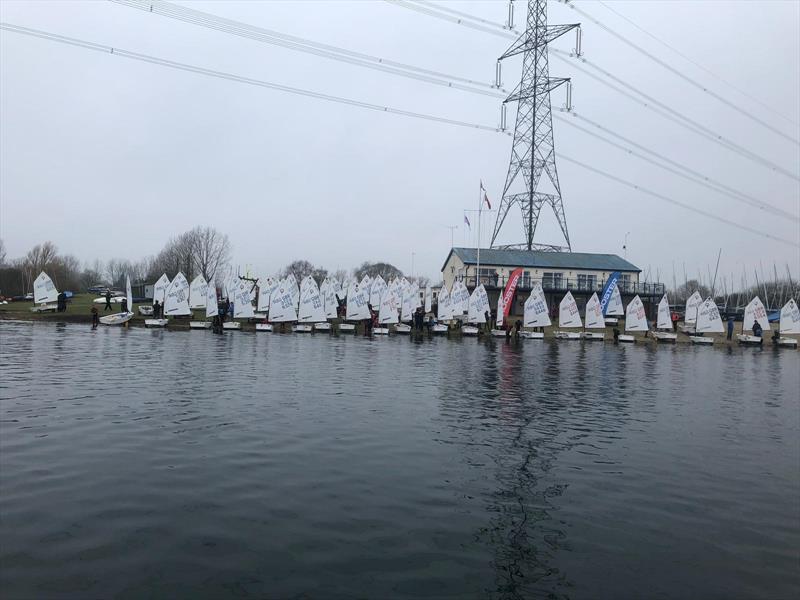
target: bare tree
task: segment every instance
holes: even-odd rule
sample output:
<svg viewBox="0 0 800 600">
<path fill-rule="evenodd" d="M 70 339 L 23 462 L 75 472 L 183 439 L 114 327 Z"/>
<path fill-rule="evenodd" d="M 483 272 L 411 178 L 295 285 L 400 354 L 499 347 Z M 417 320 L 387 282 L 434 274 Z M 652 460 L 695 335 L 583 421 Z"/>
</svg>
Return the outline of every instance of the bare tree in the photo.
<svg viewBox="0 0 800 600">
<path fill-rule="evenodd" d="M 190 245 L 192 256 L 196 270 L 208 281 L 212 281 L 218 271 L 223 270 L 229 262 L 231 248 L 228 236 L 211 227 L 198 227 L 185 234 Z"/>
<path fill-rule="evenodd" d="M 362 279 L 365 275 L 369 275 L 371 279 L 378 275 L 380 275 L 387 283 L 391 278 L 403 277 L 403 272 L 393 265 L 383 262 L 377 262 L 373 263 L 369 262 L 364 262 L 354 270 L 354 274 L 358 280 Z"/>
<path fill-rule="evenodd" d="M 338 269 L 331 274 L 332 278 L 340 282 L 346 281 L 349 277 L 348 272 L 344 269 Z"/>
<path fill-rule="evenodd" d="M 6 250 L 4 242 L 0 237 L 0 266 L 4 265 L 5 264 L 6 256 Z"/>
<path fill-rule="evenodd" d="M 281 277 L 288 277 L 290 274 L 293 275 L 298 283 L 307 276 L 314 274 L 315 268 L 313 264 L 306 260 L 295 260 L 284 268 L 281 272 Z"/>
</svg>

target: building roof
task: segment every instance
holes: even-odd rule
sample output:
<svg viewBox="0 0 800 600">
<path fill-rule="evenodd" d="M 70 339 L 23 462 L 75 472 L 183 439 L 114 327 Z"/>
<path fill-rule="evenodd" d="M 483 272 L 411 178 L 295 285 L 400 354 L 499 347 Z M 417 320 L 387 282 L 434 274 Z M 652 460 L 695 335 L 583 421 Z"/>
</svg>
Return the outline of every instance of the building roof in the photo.
<svg viewBox="0 0 800 600">
<path fill-rule="evenodd" d="M 605 271 L 611 272 L 615 271 L 642 272 L 639 268 L 626 260 L 614 254 L 602 254 L 571 252 L 532 251 L 524 250 L 502 249 L 487 249 L 481 248 L 481 264 L 512 267 L 556 269 L 581 269 Z M 453 252 L 467 265 L 477 265 L 477 248 L 452 248 L 442 268 L 444 269 Z"/>
</svg>

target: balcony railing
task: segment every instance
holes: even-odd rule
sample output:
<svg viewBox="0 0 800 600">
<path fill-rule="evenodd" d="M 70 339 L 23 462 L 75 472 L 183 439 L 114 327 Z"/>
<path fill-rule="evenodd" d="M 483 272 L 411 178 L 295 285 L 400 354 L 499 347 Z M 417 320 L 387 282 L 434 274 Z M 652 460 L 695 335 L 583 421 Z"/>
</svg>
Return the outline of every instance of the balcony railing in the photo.
<svg viewBox="0 0 800 600">
<path fill-rule="evenodd" d="M 517 289 L 521 291 L 530 290 L 537 281 L 541 284 L 544 292 L 564 292 L 569 291 L 590 293 L 595 292 L 600 293 L 603 288 L 604 282 L 572 278 L 554 278 L 538 279 L 524 277 L 519 279 Z M 644 282 L 638 283 L 622 280 L 618 280 L 618 286 L 622 294 L 646 296 L 662 296 L 665 292 L 665 284 L 654 282 Z M 486 288 L 504 288 L 506 284 L 506 277 L 497 276 L 481 275 L 480 281 Z M 472 290 L 476 284 L 476 276 L 460 278 Z"/>
</svg>

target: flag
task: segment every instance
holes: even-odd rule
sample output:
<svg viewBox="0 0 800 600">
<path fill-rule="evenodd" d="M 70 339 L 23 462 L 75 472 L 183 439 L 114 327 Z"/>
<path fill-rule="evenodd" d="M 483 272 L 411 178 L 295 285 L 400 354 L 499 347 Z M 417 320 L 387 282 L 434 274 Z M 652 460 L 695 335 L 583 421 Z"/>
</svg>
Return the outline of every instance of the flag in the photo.
<svg viewBox="0 0 800 600">
<path fill-rule="evenodd" d="M 464 217 L 464 221 L 467 226 L 471 228 L 471 225 L 469 220 L 465 214 Z"/>
<path fill-rule="evenodd" d="M 483 185 L 482 180 L 479 180 L 480 184 L 480 190 L 485 192 L 485 189 Z"/>
<path fill-rule="evenodd" d="M 508 318 L 518 282 L 521 277 L 523 272 L 523 268 L 516 268 L 510 275 L 505 290 L 502 295 L 504 316 Z"/>
<path fill-rule="evenodd" d="M 489 210 L 491 210 L 491 204 L 485 192 L 484 193 L 484 200 L 486 203 Z"/>
<path fill-rule="evenodd" d="M 608 278 L 603 288 L 601 296 L 601 311 L 604 316 L 606 315 L 607 308 L 609 301 L 618 281 L 621 277 L 620 271 L 615 271 Z"/>
</svg>

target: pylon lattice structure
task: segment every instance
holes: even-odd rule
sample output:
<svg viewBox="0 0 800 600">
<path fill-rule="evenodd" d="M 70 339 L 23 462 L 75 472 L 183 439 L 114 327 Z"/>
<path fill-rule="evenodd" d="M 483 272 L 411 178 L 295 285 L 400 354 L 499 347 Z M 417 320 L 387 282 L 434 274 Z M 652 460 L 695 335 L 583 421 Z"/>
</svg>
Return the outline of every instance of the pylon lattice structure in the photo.
<svg viewBox="0 0 800 600">
<path fill-rule="evenodd" d="M 571 247 L 556 166 L 552 121 L 550 92 L 565 83 L 570 82 L 568 78 L 549 78 L 548 43 L 580 25 L 576 24 L 547 26 L 547 0 L 528 0 L 528 11 L 525 31 L 497 61 L 500 61 L 523 53 L 522 80 L 503 103 L 518 102 L 510 163 L 490 246 L 495 247 L 498 235 L 511 208 L 517 205 L 521 207 L 525 233 L 525 243 L 501 246 L 507 248 L 544 249 L 550 250 L 563 249 L 559 246 L 535 244 L 533 240 L 542 207 L 546 204 L 552 206 L 566 242 L 566 249 L 571 251 Z M 551 193 L 537 192 L 542 173 L 546 175 L 555 191 Z M 579 44 L 576 52 L 580 52 Z"/>
</svg>

